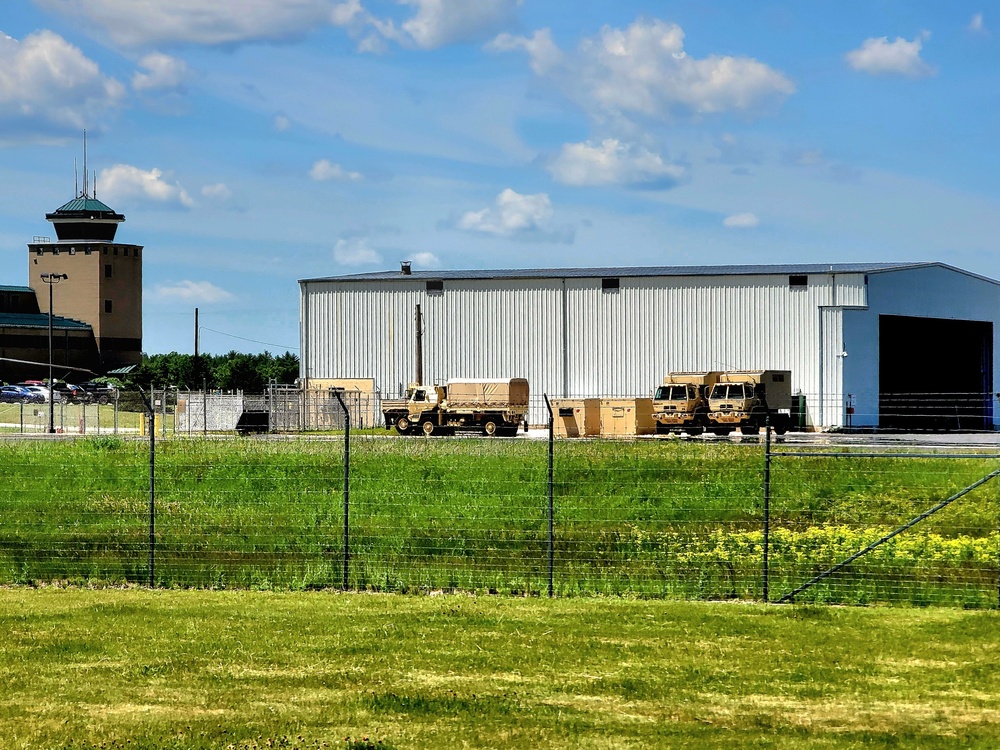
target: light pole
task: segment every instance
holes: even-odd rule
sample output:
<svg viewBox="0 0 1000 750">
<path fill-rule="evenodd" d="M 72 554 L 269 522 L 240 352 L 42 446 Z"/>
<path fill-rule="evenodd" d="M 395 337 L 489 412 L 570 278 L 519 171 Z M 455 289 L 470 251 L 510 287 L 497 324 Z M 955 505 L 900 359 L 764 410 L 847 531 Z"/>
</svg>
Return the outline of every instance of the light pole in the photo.
<svg viewBox="0 0 1000 750">
<path fill-rule="evenodd" d="M 48 331 L 48 379 L 49 401 L 49 434 L 55 433 L 54 423 L 53 382 L 53 286 L 63 280 L 69 279 L 66 274 L 47 273 L 49 274 L 41 274 L 41 279 L 49 286 Z"/>
</svg>

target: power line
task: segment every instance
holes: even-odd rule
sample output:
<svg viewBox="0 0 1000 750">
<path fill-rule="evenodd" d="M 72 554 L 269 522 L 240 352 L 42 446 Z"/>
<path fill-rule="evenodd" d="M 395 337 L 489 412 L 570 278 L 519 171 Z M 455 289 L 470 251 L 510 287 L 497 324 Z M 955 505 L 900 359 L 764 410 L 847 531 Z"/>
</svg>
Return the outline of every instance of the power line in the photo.
<svg viewBox="0 0 1000 750">
<path fill-rule="evenodd" d="M 221 335 L 249 342 L 260 344 L 267 346 L 276 347 L 280 349 L 299 351 L 299 347 L 281 345 L 274 343 L 261 341 L 224 332 L 202 326 L 200 330 L 209 331 Z"/>
</svg>

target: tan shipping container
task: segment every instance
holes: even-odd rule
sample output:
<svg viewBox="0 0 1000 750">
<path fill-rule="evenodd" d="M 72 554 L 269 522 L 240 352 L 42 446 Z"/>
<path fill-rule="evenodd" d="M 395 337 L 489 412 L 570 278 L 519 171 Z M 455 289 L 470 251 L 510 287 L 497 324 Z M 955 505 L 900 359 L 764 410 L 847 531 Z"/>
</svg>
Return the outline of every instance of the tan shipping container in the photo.
<svg viewBox="0 0 1000 750">
<path fill-rule="evenodd" d="M 550 401 L 552 409 L 554 422 L 554 435 L 561 437 L 573 437 L 596 436 L 601 433 L 601 402 L 599 398 L 577 399 L 555 398 Z"/>
<path fill-rule="evenodd" d="M 601 435 L 613 436 L 618 435 L 640 435 L 653 434 L 655 430 L 655 423 L 652 417 L 652 398 L 617 398 L 615 399 L 601 399 L 600 410 Z"/>
</svg>

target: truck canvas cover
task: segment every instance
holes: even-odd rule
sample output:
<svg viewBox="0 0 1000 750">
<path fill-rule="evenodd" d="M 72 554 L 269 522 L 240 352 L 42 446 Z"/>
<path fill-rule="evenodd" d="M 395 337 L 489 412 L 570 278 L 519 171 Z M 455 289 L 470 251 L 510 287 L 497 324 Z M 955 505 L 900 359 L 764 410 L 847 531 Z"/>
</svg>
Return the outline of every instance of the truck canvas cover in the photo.
<svg viewBox="0 0 1000 750">
<path fill-rule="evenodd" d="M 483 380 L 448 380 L 447 385 L 447 401 L 452 408 L 464 406 L 505 408 L 522 406 L 527 407 L 529 392 L 528 380 L 522 378 Z"/>
</svg>

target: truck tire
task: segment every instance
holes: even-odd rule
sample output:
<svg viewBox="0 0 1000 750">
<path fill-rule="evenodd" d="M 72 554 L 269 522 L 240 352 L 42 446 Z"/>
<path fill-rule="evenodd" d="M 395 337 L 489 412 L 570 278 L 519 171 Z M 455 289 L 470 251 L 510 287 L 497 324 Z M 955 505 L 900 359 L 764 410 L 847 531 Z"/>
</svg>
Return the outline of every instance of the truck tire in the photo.
<svg viewBox="0 0 1000 750">
<path fill-rule="evenodd" d="M 686 426 L 684 429 L 689 436 L 700 436 L 704 431 L 704 426 L 699 423 L 693 423 Z"/>
<path fill-rule="evenodd" d="M 483 433 L 487 436 L 491 437 L 497 435 L 500 430 L 500 424 L 498 419 L 491 417 L 485 420 L 483 424 Z"/>
<path fill-rule="evenodd" d="M 426 420 L 421 423 L 421 430 L 425 436 L 430 436 L 436 433 L 437 427 L 432 420 Z"/>
<path fill-rule="evenodd" d="M 776 435 L 784 435 L 789 429 L 791 425 L 791 420 L 789 416 L 782 414 L 778 414 L 774 419 L 773 429 Z"/>
<path fill-rule="evenodd" d="M 398 433 L 402 435 L 406 435 L 411 431 L 412 425 L 408 417 L 406 416 L 400 416 L 395 421 L 395 428 Z"/>
</svg>

